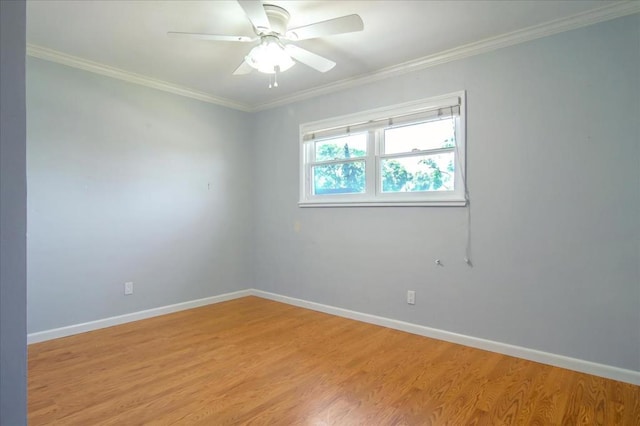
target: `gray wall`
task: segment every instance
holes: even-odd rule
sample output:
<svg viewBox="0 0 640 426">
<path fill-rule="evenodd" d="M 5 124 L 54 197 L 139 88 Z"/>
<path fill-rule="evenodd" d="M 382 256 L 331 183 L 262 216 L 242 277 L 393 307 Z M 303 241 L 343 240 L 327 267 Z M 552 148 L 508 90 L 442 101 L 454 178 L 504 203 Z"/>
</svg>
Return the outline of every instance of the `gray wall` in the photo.
<svg viewBox="0 0 640 426">
<path fill-rule="evenodd" d="M 27 59 L 28 261 L 28 332 L 35 332 L 249 288 L 252 284 L 249 263 L 251 228 L 251 175 L 246 166 L 249 161 L 249 130 L 245 113 L 143 87 L 33 58 Z M 135 295 L 123 296 L 123 283 L 134 281 Z"/>
<path fill-rule="evenodd" d="M 640 108 L 640 15 L 634 15 L 432 68 L 259 113 L 255 130 L 257 186 L 255 212 L 255 285 L 259 289 L 449 331 L 640 371 Z M 472 203 L 472 270 L 463 263 L 466 234 L 465 208 L 298 208 L 299 123 L 467 89 L 468 177 Z M 416 290 L 416 306 L 406 305 L 406 290 Z M 441 259 L 445 266 L 437 267 L 433 260 Z"/>
<path fill-rule="evenodd" d="M 640 371 L 640 189 L 640 17 L 635 15 L 263 112 L 248 115 L 30 58 L 27 71 L 29 203 L 28 271 L 29 331 L 34 332 L 251 287 L 455 332 Z M 468 176 L 472 202 L 472 270 L 463 263 L 466 234 L 465 208 L 298 208 L 299 123 L 467 89 Z M 135 281 L 135 296 L 122 296 L 123 282 Z M 407 289 L 417 290 L 416 306 L 405 304 Z M 434 259 L 442 259 L 444 267 L 435 267 Z"/>
<path fill-rule="evenodd" d="M 25 103 L 25 1 L 10 2 L 0 1 L 0 424 L 16 426 L 26 424 L 26 213 L 26 174 L 25 149 L 26 144 Z"/>
</svg>

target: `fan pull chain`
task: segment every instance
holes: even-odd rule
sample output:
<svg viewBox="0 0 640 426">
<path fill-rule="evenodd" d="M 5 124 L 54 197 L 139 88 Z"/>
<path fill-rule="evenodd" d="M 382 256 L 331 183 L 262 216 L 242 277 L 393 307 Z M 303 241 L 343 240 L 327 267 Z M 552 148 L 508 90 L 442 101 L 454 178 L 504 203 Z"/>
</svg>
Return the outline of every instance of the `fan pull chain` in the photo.
<svg viewBox="0 0 640 426">
<path fill-rule="evenodd" d="M 280 66 L 275 66 L 273 76 L 274 74 L 274 81 L 272 84 L 271 79 L 271 74 L 269 74 L 269 89 L 276 87 L 277 88 L 278 87 L 277 76 L 277 75 L 280 70 Z"/>
</svg>

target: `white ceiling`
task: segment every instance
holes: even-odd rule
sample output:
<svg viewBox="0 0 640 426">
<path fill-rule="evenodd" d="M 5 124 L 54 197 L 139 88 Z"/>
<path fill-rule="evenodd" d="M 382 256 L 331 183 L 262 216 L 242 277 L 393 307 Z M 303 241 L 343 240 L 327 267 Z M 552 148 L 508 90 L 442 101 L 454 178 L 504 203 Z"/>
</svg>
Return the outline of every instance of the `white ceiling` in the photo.
<svg viewBox="0 0 640 426">
<path fill-rule="evenodd" d="M 101 1 L 95 0 L 77 1 L 30 0 L 27 4 L 27 41 L 32 51 L 41 47 L 129 72 L 201 93 L 220 103 L 248 110 L 286 102 L 304 93 L 335 87 L 335 83 L 366 78 L 399 64 L 418 61 L 463 46 L 514 33 L 522 35 L 523 29 L 579 15 L 586 16 L 595 12 L 603 16 L 602 8 L 620 7 L 622 2 L 598 1 L 366 1 L 266 1 L 288 9 L 291 15 L 289 28 L 354 13 L 359 14 L 364 22 L 364 31 L 299 42 L 299 46 L 336 61 L 338 66 L 324 74 L 299 64 L 281 75 L 278 89 L 268 89 L 268 76 L 257 72 L 243 76 L 232 76 L 233 72 L 251 48 L 251 44 L 168 38 L 167 31 L 195 32 L 253 36 L 252 27 L 237 1 Z"/>
</svg>

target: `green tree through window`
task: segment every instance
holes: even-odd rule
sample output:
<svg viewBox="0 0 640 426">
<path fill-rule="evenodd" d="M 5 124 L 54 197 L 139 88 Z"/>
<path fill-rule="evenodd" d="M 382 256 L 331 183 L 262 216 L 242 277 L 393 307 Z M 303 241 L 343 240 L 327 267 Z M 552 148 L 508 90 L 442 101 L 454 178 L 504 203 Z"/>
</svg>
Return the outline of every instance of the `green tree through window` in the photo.
<svg viewBox="0 0 640 426">
<path fill-rule="evenodd" d="M 314 173 L 315 193 L 320 194 L 343 193 L 359 193 L 364 191 L 365 187 L 365 164 L 363 160 L 358 161 L 351 161 L 335 164 L 330 164 L 314 167 Z M 348 143 L 341 147 L 336 144 L 322 144 L 318 149 L 317 155 L 323 158 L 341 159 L 360 158 L 365 156 L 366 152 L 362 150 L 349 147 Z"/>
</svg>

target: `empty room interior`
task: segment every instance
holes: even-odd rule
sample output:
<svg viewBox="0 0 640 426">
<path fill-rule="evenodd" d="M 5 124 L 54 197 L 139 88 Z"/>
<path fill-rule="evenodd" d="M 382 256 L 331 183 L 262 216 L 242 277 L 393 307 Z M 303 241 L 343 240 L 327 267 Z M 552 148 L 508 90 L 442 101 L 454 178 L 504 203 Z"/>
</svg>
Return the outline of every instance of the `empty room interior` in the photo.
<svg viewBox="0 0 640 426">
<path fill-rule="evenodd" d="M 272 425 L 468 425 L 640 424 L 640 1 L 44 1 L 2 1 L 2 318 L 1 425 L 267 424 Z"/>
</svg>

